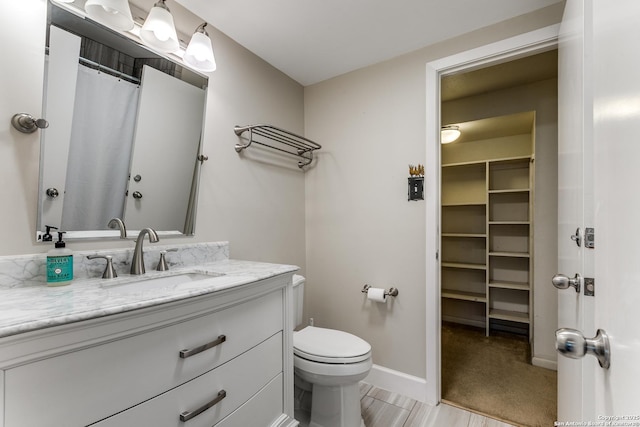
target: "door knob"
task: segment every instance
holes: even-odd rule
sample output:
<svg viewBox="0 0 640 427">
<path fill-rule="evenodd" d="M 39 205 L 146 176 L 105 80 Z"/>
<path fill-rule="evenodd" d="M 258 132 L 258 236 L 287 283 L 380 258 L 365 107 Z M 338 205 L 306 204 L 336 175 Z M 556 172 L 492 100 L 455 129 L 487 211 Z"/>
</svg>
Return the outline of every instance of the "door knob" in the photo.
<svg viewBox="0 0 640 427">
<path fill-rule="evenodd" d="M 42 118 L 38 119 L 27 113 L 19 113 L 12 116 L 11 122 L 15 129 L 23 133 L 30 133 L 34 132 L 38 129 L 43 129 L 48 127 L 49 125 L 48 121 Z"/>
<path fill-rule="evenodd" d="M 552 279 L 552 283 L 556 288 L 561 289 L 566 289 L 571 286 L 575 288 L 576 292 L 579 293 L 581 285 L 581 276 L 576 272 L 575 277 L 571 278 L 563 274 L 556 274 Z"/>
<path fill-rule="evenodd" d="M 562 355 L 569 358 L 578 359 L 583 357 L 587 354 L 591 354 L 597 358 L 600 365 L 603 369 L 608 369 L 610 365 L 610 348 L 608 336 L 604 330 L 598 329 L 596 336 L 592 338 L 585 338 L 581 332 L 577 330 L 568 328 L 561 328 L 556 331 L 556 350 Z"/>
<path fill-rule="evenodd" d="M 134 191 L 132 195 L 133 197 L 133 198 L 137 199 L 141 199 L 142 198 L 142 194 L 140 192 L 136 191 Z"/>
<path fill-rule="evenodd" d="M 58 197 L 59 195 L 59 193 L 57 189 L 52 187 L 53 188 L 48 188 L 45 193 L 49 198 L 54 199 Z"/>
</svg>

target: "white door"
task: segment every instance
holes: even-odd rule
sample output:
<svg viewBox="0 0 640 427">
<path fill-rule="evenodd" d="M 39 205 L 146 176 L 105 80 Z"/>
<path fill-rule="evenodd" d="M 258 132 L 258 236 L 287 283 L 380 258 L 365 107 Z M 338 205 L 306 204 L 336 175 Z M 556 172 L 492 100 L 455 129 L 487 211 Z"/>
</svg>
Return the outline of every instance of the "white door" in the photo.
<svg viewBox="0 0 640 427">
<path fill-rule="evenodd" d="M 131 165 L 131 172 L 124 218 L 127 227 L 135 231 L 149 226 L 164 231 L 184 231 L 190 192 L 202 130 L 203 114 L 206 92 L 202 89 L 145 65 L 143 70 Z M 158 126 L 158 122 L 162 122 L 164 126 Z"/>
<path fill-rule="evenodd" d="M 640 287 L 640 247 L 635 243 L 634 234 L 640 211 L 640 198 L 634 190 L 640 179 L 640 145 L 638 138 L 640 131 L 640 50 L 637 45 L 640 35 L 640 3 L 635 0 L 620 0 L 613 2 L 569 0 L 562 26 L 579 30 L 565 32 L 562 38 L 559 85 L 562 94 L 560 147 L 562 153 L 574 153 L 559 161 L 560 169 L 573 171 L 573 181 L 567 179 L 568 174 L 560 174 L 560 186 L 566 190 L 560 193 L 560 269 L 577 268 L 582 276 L 595 278 L 595 297 L 587 297 L 570 289 L 559 291 L 559 326 L 579 329 L 586 337 L 593 337 L 598 329 L 603 329 L 609 335 L 611 363 L 609 370 L 601 368 L 595 358 L 590 356 L 578 360 L 559 358 L 558 385 L 559 419 L 565 421 L 615 422 L 608 425 L 640 425 L 640 400 L 637 393 L 637 385 L 640 380 Z M 573 251 L 562 247 L 568 227 L 589 227 L 595 227 L 595 249 L 585 249 L 583 245 Z M 567 213 L 572 206 L 581 213 Z M 560 271 L 571 276 L 575 270 Z M 574 220 L 581 222 L 568 226 Z"/>
<path fill-rule="evenodd" d="M 615 423 L 611 425 L 640 425 L 640 398 L 638 394 L 640 377 L 640 249 L 635 236 L 640 216 L 640 194 L 637 190 L 640 180 L 640 58 L 640 3 L 636 0 L 617 0 L 613 2 L 593 1 L 594 146 L 595 200 L 596 257 L 595 264 L 596 291 L 595 306 L 595 327 L 604 329 L 610 335 L 611 351 L 611 366 L 609 370 L 595 369 L 595 416 L 629 416 L 625 424 Z M 592 335 L 594 331 L 584 331 Z"/>
<path fill-rule="evenodd" d="M 587 18 L 590 0 L 569 0 L 566 4 L 560 31 L 559 46 L 558 121 L 559 125 L 558 148 L 558 273 L 574 278 L 576 273 L 583 277 L 593 277 L 593 249 L 585 249 L 583 242 L 584 226 L 593 227 L 593 198 L 587 193 L 592 187 L 592 156 L 592 132 L 588 130 L 592 127 L 592 98 L 590 93 L 591 81 L 590 69 L 587 64 L 589 44 L 584 36 L 591 31 Z M 569 359 L 558 356 L 558 420 L 569 421 L 592 419 L 593 396 L 584 382 L 592 380 L 587 373 L 594 361 Z M 584 296 L 582 282 L 579 293 L 572 287 L 558 291 L 558 328 L 570 328 L 582 331 L 589 335 L 593 327 L 593 297 Z"/>
</svg>

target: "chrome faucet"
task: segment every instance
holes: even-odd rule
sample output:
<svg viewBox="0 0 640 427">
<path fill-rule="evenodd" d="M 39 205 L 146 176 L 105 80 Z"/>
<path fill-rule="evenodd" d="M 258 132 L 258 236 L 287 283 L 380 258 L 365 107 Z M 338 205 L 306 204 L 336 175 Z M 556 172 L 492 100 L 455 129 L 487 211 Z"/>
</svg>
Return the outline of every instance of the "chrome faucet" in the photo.
<svg viewBox="0 0 640 427">
<path fill-rule="evenodd" d="M 146 228 L 141 230 L 138 236 L 136 243 L 132 260 L 130 273 L 133 275 L 137 275 L 144 274 L 145 272 L 143 247 L 144 235 L 148 234 L 150 243 L 154 243 L 159 241 L 159 238 L 155 230 L 151 228 Z"/>
<path fill-rule="evenodd" d="M 124 222 L 119 218 L 112 218 L 109 222 L 107 226 L 111 229 L 116 229 L 117 227 L 120 231 L 120 239 L 126 239 L 127 232 L 126 229 Z"/>
</svg>

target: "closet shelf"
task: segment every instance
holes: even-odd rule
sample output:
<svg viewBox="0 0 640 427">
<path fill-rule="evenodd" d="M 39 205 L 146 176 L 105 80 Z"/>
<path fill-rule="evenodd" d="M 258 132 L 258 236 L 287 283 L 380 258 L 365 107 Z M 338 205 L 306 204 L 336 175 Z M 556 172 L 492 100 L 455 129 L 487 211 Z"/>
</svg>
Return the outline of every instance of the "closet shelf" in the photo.
<svg viewBox="0 0 640 427">
<path fill-rule="evenodd" d="M 441 297 L 445 298 L 461 300 L 486 303 L 487 299 L 485 294 L 481 293 L 445 289 L 443 288 L 441 292 Z"/>
<path fill-rule="evenodd" d="M 490 309 L 489 314 L 489 318 L 509 321 L 530 324 L 529 313 L 518 312 L 514 311 L 497 309 Z"/>
<path fill-rule="evenodd" d="M 444 232 L 440 235 L 443 237 L 456 238 L 486 238 L 487 235 L 483 233 L 448 233 Z"/>
<path fill-rule="evenodd" d="M 529 291 L 530 289 L 529 283 L 523 283 L 508 281 L 501 281 L 491 280 L 488 284 L 489 288 L 494 288 L 509 289 L 514 290 Z"/>
<path fill-rule="evenodd" d="M 320 149 L 321 145 L 313 141 L 283 129 L 271 125 L 263 124 L 257 124 L 258 125 L 238 126 L 233 127 L 235 134 L 240 137 L 243 133 L 248 132 L 248 138 L 244 138 L 246 142 L 236 144 L 235 149 L 238 153 L 247 148 L 253 143 L 261 145 L 303 159 L 298 162 L 298 167 L 302 168 L 312 163 L 313 159 L 313 151 Z"/>
<path fill-rule="evenodd" d="M 524 252 L 501 252 L 495 251 L 497 252 L 489 252 L 489 256 L 503 257 L 524 258 L 529 258 L 531 254 Z"/>
<path fill-rule="evenodd" d="M 478 270 L 486 270 L 486 265 L 482 264 L 463 263 L 455 262 L 442 262 L 441 265 L 442 267 L 453 268 L 465 269 Z"/>
</svg>

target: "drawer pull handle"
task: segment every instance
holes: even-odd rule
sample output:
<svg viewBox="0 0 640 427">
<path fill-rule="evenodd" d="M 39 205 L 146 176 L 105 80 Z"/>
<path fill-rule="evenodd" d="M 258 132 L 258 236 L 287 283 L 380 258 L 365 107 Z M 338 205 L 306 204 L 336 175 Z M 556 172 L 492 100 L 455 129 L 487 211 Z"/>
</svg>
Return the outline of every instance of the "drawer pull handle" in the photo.
<svg viewBox="0 0 640 427">
<path fill-rule="evenodd" d="M 220 335 L 217 339 L 209 343 L 190 349 L 181 350 L 179 354 L 180 358 L 187 358 L 194 355 L 214 347 L 226 341 L 226 335 Z"/>
<path fill-rule="evenodd" d="M 180 419 L 182 422 L 186 422 L 212 407 L 218 403 L 226 397 L 226 390 L 221 390 L 213 400 L 207 403 L 201 407 L 193 411 L 185 411 L 180 414 Z"/>
</svg>

